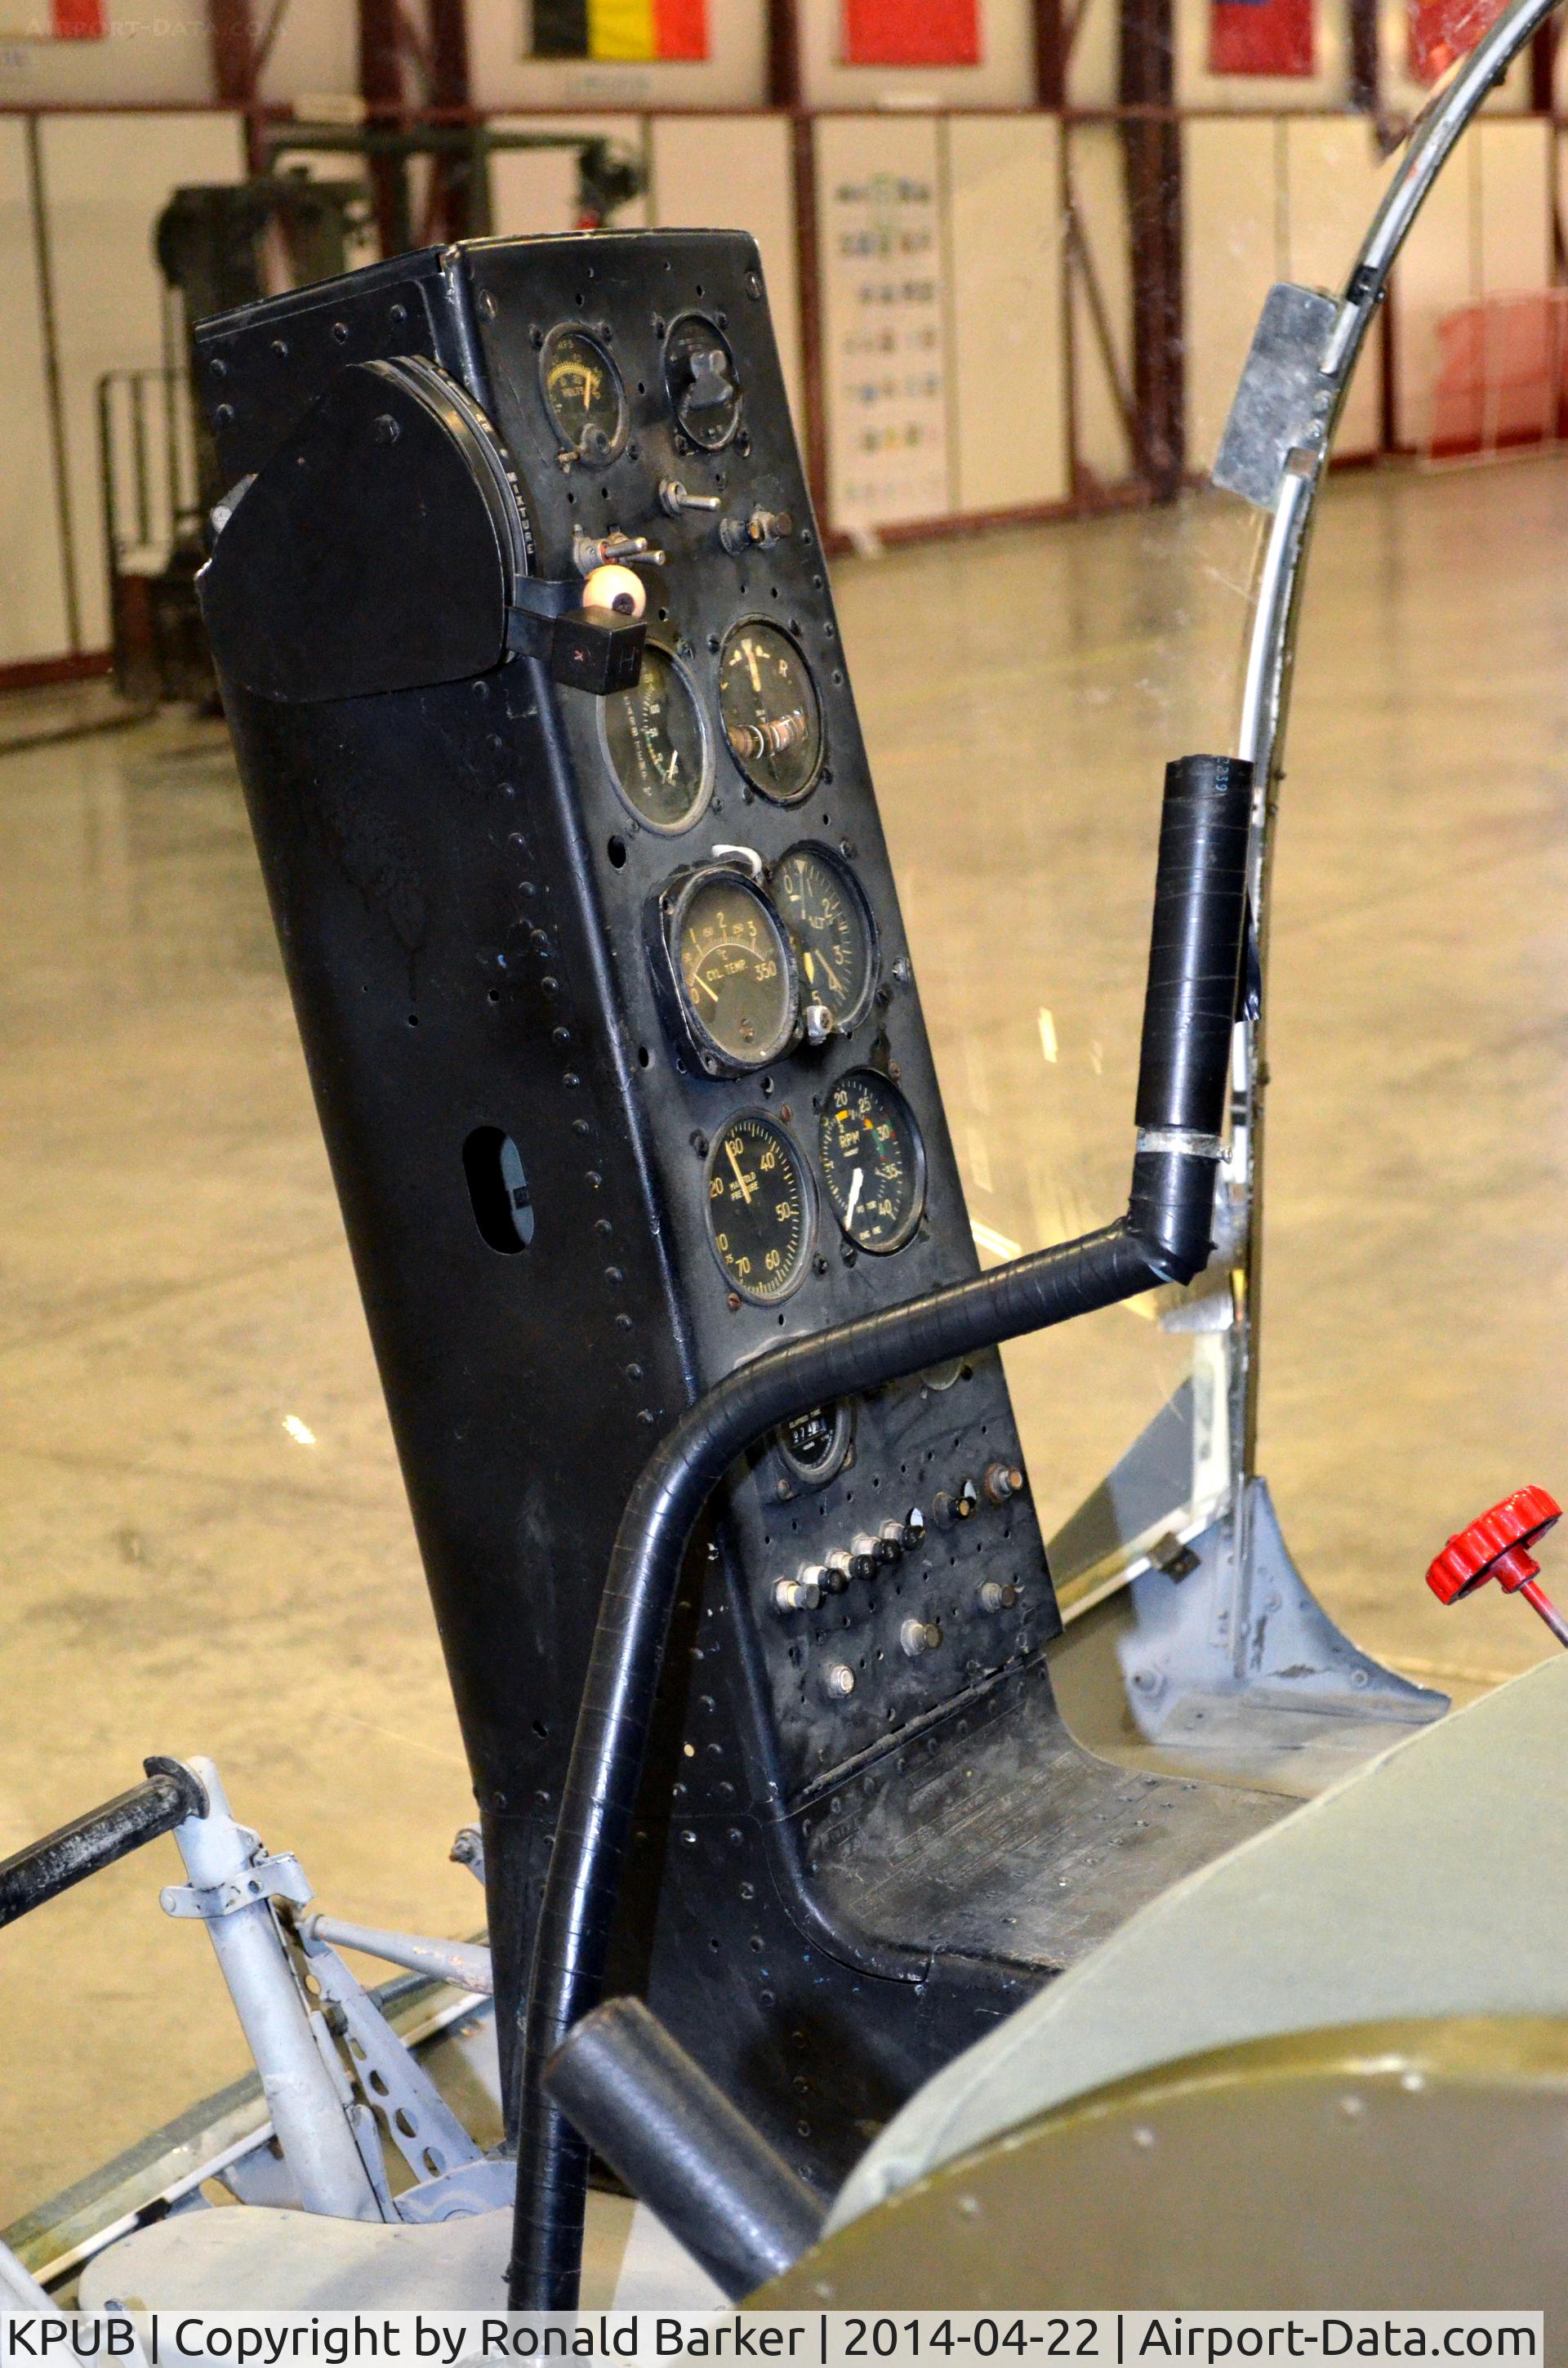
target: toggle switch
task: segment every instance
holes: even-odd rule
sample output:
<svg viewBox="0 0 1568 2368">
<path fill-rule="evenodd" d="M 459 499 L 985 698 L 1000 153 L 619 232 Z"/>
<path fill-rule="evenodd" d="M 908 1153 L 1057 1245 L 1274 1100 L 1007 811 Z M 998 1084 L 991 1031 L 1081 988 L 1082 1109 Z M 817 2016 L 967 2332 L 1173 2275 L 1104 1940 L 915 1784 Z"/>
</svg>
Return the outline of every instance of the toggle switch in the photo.
<svg viewBox="0 0 1568 2368">
<path fill-rule="evenodd" d="M 658 489 L 660 504 L 667 515 L 673 518 L 688 511 L 717 512 L 722 507 L 722 497 L 717 495 L 699 495 L 691 493 L 679 479 L 665 477 L 660 480 Z"/>
<path fill-rule="evenodd" d="M 720 539 L 724 550 L 733 556 L 754 549 L 766 550 L 790 535 L 793 529 L 792 515 L 786 511 L 773 512 L 757 507 L 744 518 L 733 513 L 723 518 L 720 528 Z"/>
<path fill-rule="evenodd" d="M 666 554 L 662 551 L 653 548 L 645 536 L 630 535 L 619 528 L 611 528 L 599 537 L 587 536 L 579 527 L 573 534 L 573 565 L 586 577 L 596 569 L 608 564 L 637 564 L 664 565 Z"/>
</svg>

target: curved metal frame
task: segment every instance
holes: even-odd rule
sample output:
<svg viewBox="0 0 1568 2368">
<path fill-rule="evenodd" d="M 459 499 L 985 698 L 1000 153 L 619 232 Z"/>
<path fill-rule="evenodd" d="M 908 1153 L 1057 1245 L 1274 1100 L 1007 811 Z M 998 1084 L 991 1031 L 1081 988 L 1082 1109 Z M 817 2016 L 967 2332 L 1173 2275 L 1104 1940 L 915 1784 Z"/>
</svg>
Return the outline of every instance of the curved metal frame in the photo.
<svg viewBox="0 0 1568 2368">
<path fill-rule="evenodd" d="M 1291 454 L 1276 493 L 1258 575 L 1235 753 L 1252 761 L 1256 786 L 1250 884 L 1262 973 L 1267 982 L 1268 916 L 1275 821 L 1308 546 L 1319 495 L 1344 401 L 1370 323 L 1385 296 L 1389 274 L 1433 183 L 1463 131 L 1535 32 L 1553 13 L 1559 0 L 1514 0 L 1417 120 L 1403 164 L 1384 194 L 1346 285 L 1320 365 L 1318 408 L 1326 424 L 1320 440 Z M 1230 1377 L 1233 1503 L 1244 1519 L 1256 1455 L 1259 1370 L 1256 1338 L 1260 1305 L 1265 1079 L 1264 1016 L 1240 1023 L 1235 1049 L 1231 1181 L 1240 1189 L 1243 1246 L 1233 1277 L 1238 1316 L 1231 1333 Z"/>
</svg>

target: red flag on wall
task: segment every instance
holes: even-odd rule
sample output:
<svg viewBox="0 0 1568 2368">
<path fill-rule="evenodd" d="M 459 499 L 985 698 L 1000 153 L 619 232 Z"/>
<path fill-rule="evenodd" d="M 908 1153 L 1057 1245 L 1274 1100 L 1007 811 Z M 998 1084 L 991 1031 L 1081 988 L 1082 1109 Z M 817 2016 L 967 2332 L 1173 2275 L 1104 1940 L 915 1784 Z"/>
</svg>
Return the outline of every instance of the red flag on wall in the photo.
<svg viewBox="0 0 1568 2368">
<path fill-rule="evenodd" d="M 104 39 L 106 35 L 105 0 L 0 0 L 0 39 L 45 40 Z"/>
<path fill-rule="evenodd" d="M 1412 79 L 1424 84 L 1433 83 L 1458 59 L 1472 49 L 1502 12 L 1505 0 L 1407 0 L 1409 38 L 1409 70 Z"/>
<path fill-rule="evenodd" d="M 1210 0 L 1210 70 L 1213 74 L 1310 77 L 1315 70 L 1313 0 Z"/>
<path fill-rule="evenodd" d="M 843 0 L 841 63 L 851 65 L 944 67 L 975 65 L 982 62 L 977 0 Z"/>
</svg>

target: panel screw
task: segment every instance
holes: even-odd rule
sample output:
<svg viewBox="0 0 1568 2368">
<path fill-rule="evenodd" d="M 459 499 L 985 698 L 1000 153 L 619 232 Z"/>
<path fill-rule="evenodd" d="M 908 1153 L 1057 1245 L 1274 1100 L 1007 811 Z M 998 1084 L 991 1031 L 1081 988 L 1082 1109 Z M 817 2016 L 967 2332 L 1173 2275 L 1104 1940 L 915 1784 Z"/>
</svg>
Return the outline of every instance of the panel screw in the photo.
<svg viewBox="0 0 1568 2368">
<path fill-rule="evenodd" d="M 373 440 L 382 445 L 391 445 L 397 440 L 401 433 L 400 426 L 395 417 L 389 414 L 383 414 L 376 416 L 372 423 L 371 433 Z"/>
</svg>

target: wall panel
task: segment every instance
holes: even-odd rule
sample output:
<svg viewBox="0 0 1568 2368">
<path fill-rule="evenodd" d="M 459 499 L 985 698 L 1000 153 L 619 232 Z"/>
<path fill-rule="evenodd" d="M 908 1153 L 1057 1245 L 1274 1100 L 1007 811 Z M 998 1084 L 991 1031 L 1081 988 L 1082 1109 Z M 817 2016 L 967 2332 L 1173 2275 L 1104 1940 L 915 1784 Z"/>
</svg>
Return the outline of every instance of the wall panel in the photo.
<svg viewBox="0 0 1568 2368">
<path fill-rule="evenodd" d="M 237 117 L 216 113 L 145 116 L 114 113 L 46 119 L 41 127 L 43 177 L 50 233 L 84 646 L 107 646 L 108 629 L 96 419 L 96 389 L 100 374 L 114 369 L 157 366 L 164 359 L 162 286 L 151 248 L 155 218 L 177 184 L 232 181 L 244 176 L 243 138 Z"/>
<path fill-rule="evenodd" d="M 63 654 L 70 642 L 64 577 L 57 523 L 32 211 L 29 193 L 24 123 L 0 120 L 0 320 L 6 324 L 6 356 L 0 374 L 0 666 Z"/>
<path fill-rule="evenodd" d="M 1264 119 L 1225 122 L 1209 119 L 1188 122 L 1184 133 L 1184 249 L 1187 259 L 1185 315 L 1187 460 L 1189 471 L 1210 469 L 1267 290 L 1284 274 L 1284 231 L 1279 175 L 1283 139 L 1281 126 Z"/>
<path fill-rule="evenodd" d="M 1473 130 L 1463 141 L 1437 180 L 1411 232 L 1395 269 L 1392 298 L 1395 348 L 1395 435 L 1401 446 L 1420 448 L 1428 441 L 1433 389 L 1440 359 L 1437 323 L 1445 315 L 1475 301 L 1481 290 L 1480 151 Z"/>
<path fill-rule="evenodd" d="M 1130 232 L 1120 137 L 1112 127 L 1074 125 L 1067 141 L 1072 196 L 1108 314 L 1111 347 L 1123 393 L 1130 393 L 1132 381 L 1132 350 Z M 1133 456 L 1081 274 L 1072 276 L 1072 373 L 1075 454 L 1082 470 L 1100 484 L 1122 484 L 1133 474 Z"/>
<path fill-rule="evenodd" d="M 1060 229 L 1061 129 L 1056 118 L 1036 115 L 1003 120 L 957 116 L 948 124 L 952 381 L 957 506 L 963 512 L 984 512 L 1067 500 L 1072 488 L 1068 443 L 1063 263 Z"/>
<path fill-rule="evenodd" d="M 1552 133 L 1544 120 L 1495 119 L 1480 120 L 1469 136 L 1477 145 L 1478 218 L 1476 242 L 1480 296 L 1499 296 L 1544 289 L 1551 282 Z"/>
<path fill-rule="evenodd" d="M 778 342 L 798 433 L 804 433 L 800 290 L 795 214 L 792 126 L 785 115 L 653 118 L 650 127 L 651 219 L 663 227 L 735 227 L 755 235 L 761 253 Z"/>
</svg>

